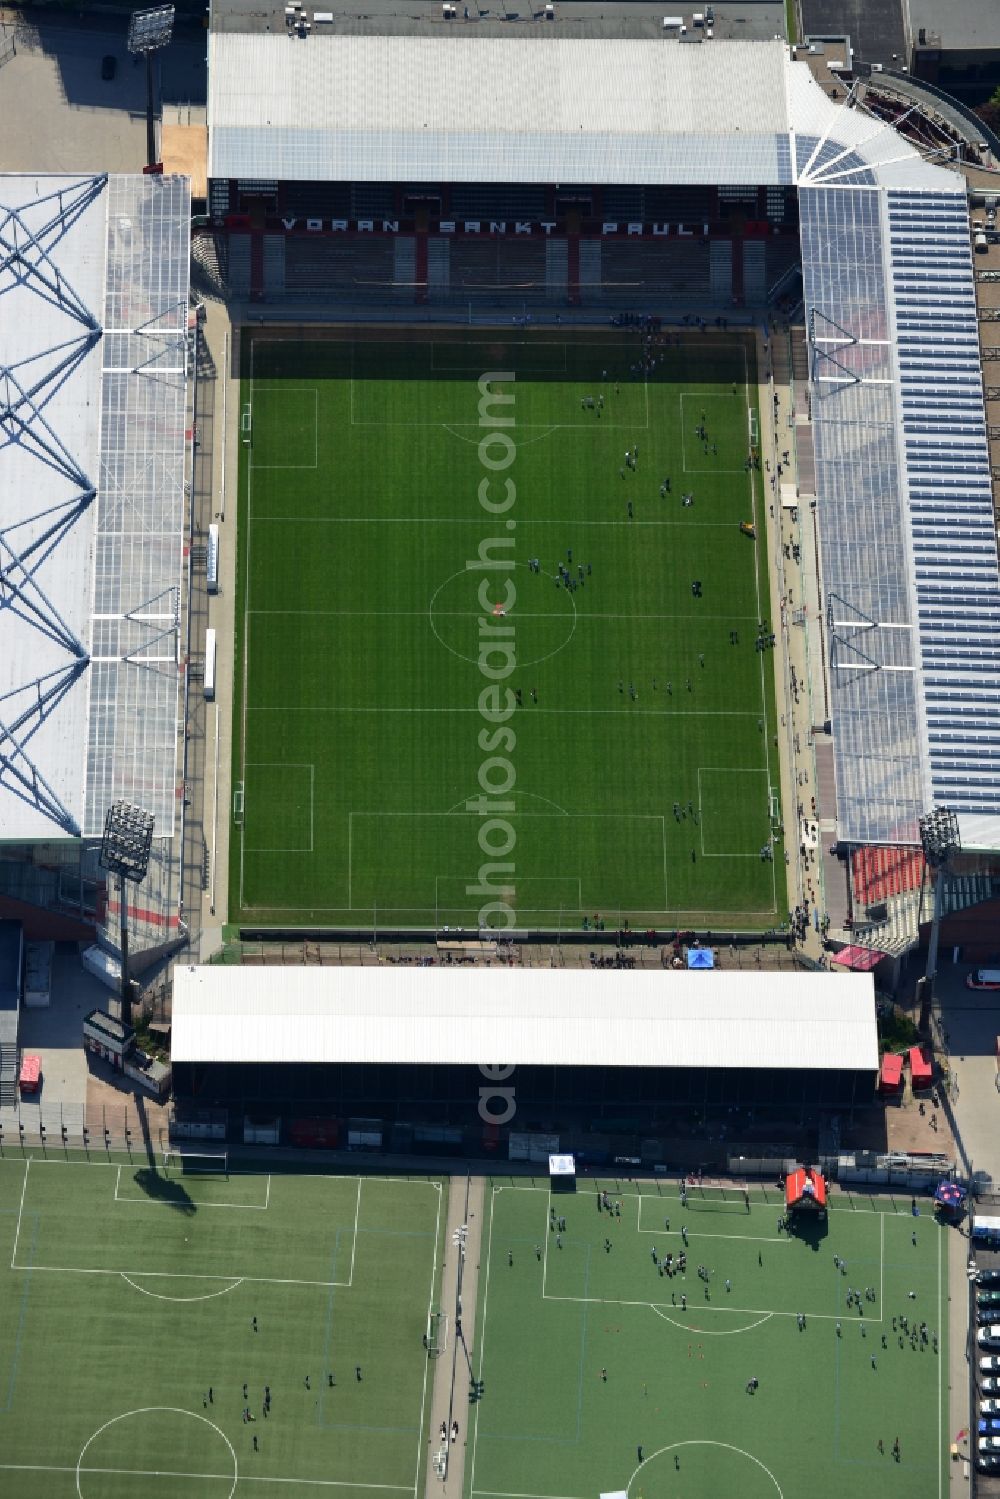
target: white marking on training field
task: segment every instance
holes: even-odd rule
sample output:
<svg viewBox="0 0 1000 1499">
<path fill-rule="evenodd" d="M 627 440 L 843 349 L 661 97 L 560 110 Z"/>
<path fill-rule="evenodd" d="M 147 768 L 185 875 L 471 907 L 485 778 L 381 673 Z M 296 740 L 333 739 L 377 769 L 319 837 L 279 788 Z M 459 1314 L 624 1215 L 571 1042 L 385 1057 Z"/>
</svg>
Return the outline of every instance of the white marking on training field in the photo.
<svg viewBox="0 0 1000 1499">
<path fill-rule="evenodd" d="M 650 1309 L 664 1320 L 686 1332 L 697 1332 L 703 1335 L 714 1336 L 730 1336 L 752 1331 L 761 1326 L 777 1314 L 773 1312 L 762 1313 L 757 1320 L 743 1327 L 717 1330 L 706 1327 L 701 1327 L 689 1322 L 683 1322 L 668 1313 L 665 1308 L 655 1303 L 650 1303 Z M 699 1305 L 691 1308 L 692 1313 L 719 1311 L 727 1312 L 731 1315 L 752 1315 L 740 1309 L 703 1307 Z"/>
<path fill-rule="evenodd" d="M 141 1417 L 151 1414 L 175 1414 L 199 1421 L 211 1428 L 220 1438 L 228 1449 L 232 1462 L 232 1474 L 200 1475 L 232 1482 L 228 1499 L 232 1499 L 239 1478 L 238 1461 L 232 1444 L 219 1426 L 204 1415 L 181 1408 L 163 1407 L 147 1407 L 124 1412 L 102 1424 L 88 1439 L 82 1448 L 75 1467 L 76 1488 L 79 1499 L 84 1499 L 80 1482 L 81 1472 L 115 1473 L 121 1470 L 107 1469 L 83 1469 L 83 1460 L 89 1448 L 109 1427 L 135 1416 Z M 176 1476 L 156 1473 L 152 1476 Z M 128 1472 L 126 1476 L 140 1476 Z"/>
<path fill-rule="evenodd" d="M 358 1177 L 356 1203 L 353 1228 L 351 1260 L 348 1282 L 348 1286 L 353 1285 L 353 1279 L 358 1233 L 358 1226 L 360 1209 L 362 1179 Z"/>
<path fill-rule="evenodd" d="M 121 1190 L 121 1174 L 123 1167 L 120 1163 L 117 1168 L 117 1174 L 114 1195 L 114 1201 L 118 1203 L 152 1206 L 176 1211 L 176 1204 L 156 1198 L 142 1192 L 134 1196 L 122 1195 Z M 265 1202 L 261 1204 L 235 1202 L 231 1203 L 199 1201 L 196 1205 L 198 1210 L 210 1209 L 266 1211 L 268 1206 L 270 1185 L 269 1175 L 266 1182 Z"/>
<path fill-rule="evenodd" d="M 243 1283 L 242 1278 L 236 1279 L 232 1283 L 217 1290 L 194 1296 L 171 1296 L 152 1291 L 140 1285 L 124 1272 L 119 1272 L 122 1279 L 138 1292 L 154 1299 L 170 1302 L 185 1303 L 208 1300 L 229 1293 Z"/>
<path fill-rule="evenodd" d="M 351 1480 L 338 1480 L 255 1475 L 243 1472 L 239 1477 L 242 1484 L 256 1483 L 297 1485 L 304 1487 L 342 1487 L 411 1493 L 410 1486 L 364 1483 Z M 189 1479 L 229 1481 L 229 1475 L 225 1474 L 148 1470 L 129 1470 L 93 1467 L 80 1467 L 80 1473 L 98 1476 L 147 1477 L 173 1477 Z M 23 1472 L 43 1472 L 72 1474 L 77 1471 L 74 1467 L 36 1464 L 0 1464 L 0 1471 Z"/>
<path fill-rule="evenodd" d="M 11 1262 L 11 1269 L 17 1268 L 15 1262 L 21 1226 L 22 1216 L 28 1177 L 32 1158 L 28 1157 L 26 1162 L 18 1213 Z"/>
<path fill-rule="evenodd" d="M 418 1440 L 413 1494 L 415 1499 L 419 1489 L 420 1475 L 424 1457 L 423 1446 L 423 1434 L 427 1395 L 428 1375 L 431 1362 L 430 1358 L 425 1358 L 421 1400 L 421 1411 L 418 1426 Z M 437 1278 L 438 1249 L 440 1237 L 440 1222 L 443 1200 L 442 1183 L 434 1183 L 437 1189 L 438 1199 L 434 1237 L 434 1249 L 426 1315 L 428 1327 L 434 1302 Z"/>
<path fill-rule="evenodd" d="M 764 1472 L 771 1481 L 779 1499 L 784 1499 L 783 1492 L 776 1478 L 763 1462 L 747 1451 L 732 1444 L 706 1439 L 691 1439 L 684 1441 L 670 1444 L 656 1450 L 648 1455 L 643 1463 L 636 1467 L 629 1480 L 626 1492 L 630 1492 L 637 1476 L 646 1468 L 652 1460 L 661 1455 L 681 1448 L 701 1446 L 717 1447 L 737 1454 L 749 1460 Z"/>
</svg>

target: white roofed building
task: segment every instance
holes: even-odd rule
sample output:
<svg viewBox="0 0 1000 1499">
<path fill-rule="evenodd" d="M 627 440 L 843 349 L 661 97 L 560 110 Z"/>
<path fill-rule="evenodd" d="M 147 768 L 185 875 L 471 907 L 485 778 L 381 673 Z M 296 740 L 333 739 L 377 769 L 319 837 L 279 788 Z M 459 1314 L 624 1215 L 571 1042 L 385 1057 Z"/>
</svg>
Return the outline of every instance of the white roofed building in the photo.
<svg viewBox="0 0 1000 1499">
<path fill-rule="evenodd" d="M 100 840 L 107 808 L 118 798 L 138 803 L 155 816 L 155 838 L 170 841 L 177 831 L 177 728 L 183 680 L 181 613 L 186 436 L 190 212 L 189 181 L 182 177 L 0 175 L 0 842 L 0 897 L 33 899 L 32 850 L 45 849 L 48 869 L 64 858 L 74 888 L 94 876 L 93 840 Z M 37 901 L 59 905 L 58 889 Z"/>
<path fill-rule="evenodd" d="M 177 967 L 173 978 L 172 1067 L 179 1122 L 210 1108 L 226 1113 L 232 1138 L 238 1138 L 244 1113 L 282 1119 L 281 1139 L 296 1139 L 296 1121 L 364 1114 L 389 1127 L 435 1123 L 482 1136 L 483 1125 L 497 1122 L 479 1109 L 490 1088 L 515 1099 L 519 1129 L 537 1125 L 568 1140 L 570 1131 L 610 1129 L 624 1119 L 637 1134 L 669 1131 L 679 1111 L 717 1106 L 771 1110 L 797 1118 L 865 1106 L 872 1100 L 879 1062 L 872 977 L 798 973 L 367 966 L 354 968 L 250 967 Z"/>
</svg>

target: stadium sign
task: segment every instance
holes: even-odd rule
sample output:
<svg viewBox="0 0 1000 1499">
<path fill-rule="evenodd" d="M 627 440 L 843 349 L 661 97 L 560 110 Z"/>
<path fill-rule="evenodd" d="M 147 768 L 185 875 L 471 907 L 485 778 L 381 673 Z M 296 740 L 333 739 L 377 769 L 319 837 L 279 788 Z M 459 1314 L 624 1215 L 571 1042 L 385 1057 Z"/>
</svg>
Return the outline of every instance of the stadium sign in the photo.
<svg viewBox="0 0 1000 1499">
<path fill-rule="evenodd" d="M 484 236 L 488 237 L 539 236 L 551 237 L 555 230 L 560 238 L 566 232 L 565 225 L 557 221 L 490 221 L 478 220 L 442 220 L 428 223 L 427 232 L 434 235 Z M 414 223 L 397 219 L 333 219 L 317 217 L 283 217 L 278 221 L 284 233 L 339 233 L 391 235 L 414 232 Z M 712 228 L 707 221 L 700 224 L 608 221 L 588 221 L 580 225 L 580 232 L 589 236 L 614 237 L 708 237 Z M 234 216 L 227 221 L 230 228 L 240 227 L 232 221 Z"/>
</svg>

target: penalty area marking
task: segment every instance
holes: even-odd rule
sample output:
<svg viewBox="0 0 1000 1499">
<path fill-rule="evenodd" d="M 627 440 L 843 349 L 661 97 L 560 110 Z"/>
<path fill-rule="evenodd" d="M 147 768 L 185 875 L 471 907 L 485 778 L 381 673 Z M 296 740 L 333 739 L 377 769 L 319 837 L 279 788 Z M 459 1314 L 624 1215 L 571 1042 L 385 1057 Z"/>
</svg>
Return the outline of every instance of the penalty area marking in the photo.
<svg viewBox="0 0 1000 1499">
<path fill-rule="evenodd" d="M 314 454 L 312 462 L 286 463 L 259 463 L 254 460 L 252 447 L 250 453 L 249 468 L 260 471 L 269 470 L 316 470 L 318 466 L 318 392 L 316 386 L 308 387 L 302 386 L 295 389 L 310 391 L 313 399 L 313 409 L 312 427 L 314 443 Z M 253 412 L 258 387 L 251 376 L 251 412 Z"/>
<path fill-rule="evenodd" d="M 305 769 L 309 771 L 309 844 L 305 847 L 300 845 L 280 847 L 244 845 L 244 852 L 254 854 L 297 853 L 313 853 L 315 849 L 314 823 L 315 819 L 315 764 L 310 762 L 287 763 L 277 762 L 246 762 L 244 766 L 244 788 L 250 777 L 249 773 L 254 770 L 273 769 L 284 771 Z M 244 808 L 244 828 L 247 820 L 246 798 Z"/>
<path fill-rule="evenodd" d="M 702 775 L 733 774 L 745 776 L 754 775 L 770 776 L 766 765 L 759 767 L 698 767 L 697 773 L 699 824 L 702 857 L 737 858 L 751 859 L 760 857 L 759 851 L 732 852 L 728 851 L 706 851 L 705 844 Z M 764 734 L 766 739 L 767 729 L 765 712 L 760 712 L 755 715 L 764 722 Z M 743 716 L 752 716 L 754 709 L 748 715 L 745 711 Z M 770 828 L 768 828 L 768 843 L 770 840 Z"/>
<path fill-rule="evenodd" d="M 176 1204 L 152 1198 L 147 1195 L 123 1196 L 120 1191 L 123 1165 L 119 1163 L 117 1170 L 114 1198 L 115 1202 L 127 1204 L 149 1205 L 176 1209 Z M 267 1211 L 269 1204 L 271 1177 L 269 1173 L 266 1178 L 265 1199 L 264 1204 L 199 1202 L 197 1206 L 199 1210 L 210 1209 Z M 257 1174 L 255 1173 L 234 1173 L 238 1174 Z"/>
</svg>

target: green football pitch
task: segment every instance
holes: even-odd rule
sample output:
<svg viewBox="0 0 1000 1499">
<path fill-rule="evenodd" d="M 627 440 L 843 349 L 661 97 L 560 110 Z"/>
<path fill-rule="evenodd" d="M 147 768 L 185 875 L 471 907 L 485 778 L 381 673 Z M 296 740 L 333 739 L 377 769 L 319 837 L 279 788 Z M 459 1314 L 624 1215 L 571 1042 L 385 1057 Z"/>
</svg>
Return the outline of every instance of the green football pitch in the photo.
<svg viewBox="0 0 1000 1499">
<path fill-rule="evenodd" d="M 590 333 L 578 339 L 517 329 L 512 335 L 399 333 L 309 341 L 253 336 L 242 354 L 240 519 L 231 919 L 336 926 L 473 925 L 499 885 L 518 925 L 578 928 L 585 917 L 638 926 L 697 923 L 760 928 L 785 909 L 781 844 L 772 863 L 760 856 L 780 818 L 771 651 L 756 649 L 760 621 L 771 618 L 763 544 L 740 531 L 742 521 L 762 527 L 762 475 L 746 470 L 758 420 L 751 346 L 732 335 L 694 338 L 656 350 L 657 364 L 643 373 L 639 335 Z M 482 642 L 504 640 L 485 662 Z"/>
<path fill-rule="evenodd" d="M 422 1346 L 437 1288 L 446 1188 L 432 1180 L 265 1174 L 198 1175 L 115 1160 L 97 1163 L 4 1159 L 0 1169 L 0 1492 L 23 1499 L 225 1499 L 238 1491 L 259 1499 L 335 1493 L 348 1499 L 423 1493 L 427 1414 L 434 1366 Z"/>
<path fill-rule="evenodd" d="M 686 1209 L 675 1185 L 605 1183 L 621 1214 L 599 1209 L 601 1183 L 553 1199 L 546 1188 L 497 1180 L 488 1191 L 473 1368 L 483 1390 L 474 1403 L 465 1478 L 468 1499 L 596 1499 L 602 1494 L 627 1492 L 628 1499 L 716 1499 L 722 1495 L 751 1499 L 876 1499 L 940 1499 L 947 1485 L 947 1233 L 927 1213 L 912 1218 L 909 1201 L 836 1195 L 826 1225 L 812 1224 L 802 1237 L 778 1228 L 783 1209 L 779 1192 L 752 1185 L 748 1210 L 742 1194 L 690 1191 Z M 660 1264 L 683 1249 L 682 1227 L 687 1231 L 687 1273 L 665 1275 Z"/>
</svg>

